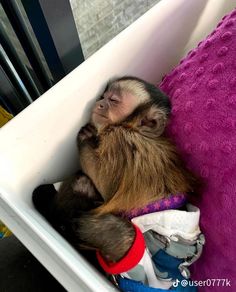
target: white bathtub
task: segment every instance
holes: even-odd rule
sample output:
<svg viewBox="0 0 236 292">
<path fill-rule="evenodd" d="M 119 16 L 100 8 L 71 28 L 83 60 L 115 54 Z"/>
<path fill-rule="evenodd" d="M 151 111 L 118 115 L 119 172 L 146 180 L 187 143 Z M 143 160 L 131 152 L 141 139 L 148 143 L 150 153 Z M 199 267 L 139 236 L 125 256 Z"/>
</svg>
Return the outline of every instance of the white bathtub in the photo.
<svg viewBox="0 0 236 292">
<path fill-rule="evenodd" d="M 34 208 L 31 201 L 32 190 L 39 184 L 56 182 L 76 170 L 77 154 L 75 143 L 75 136 L 81 126 L 86 123 L 90 107 L 98 92 L 110 77 L 131 74 L 145 79 L 151 82 L 156 83 L 193 47 L 205 36 L 210 32 L 224 14 L 228 12 L 236 6 L 236 0 L 162 0 L 154 7 L 82 64 L 6 125 L 0 131 L 0 217 L 19 239 L 68 291 L 95 291 L 100 292 L 115 291 L 114 287 L 96 271 L 54 230 Z"/>
</svg>

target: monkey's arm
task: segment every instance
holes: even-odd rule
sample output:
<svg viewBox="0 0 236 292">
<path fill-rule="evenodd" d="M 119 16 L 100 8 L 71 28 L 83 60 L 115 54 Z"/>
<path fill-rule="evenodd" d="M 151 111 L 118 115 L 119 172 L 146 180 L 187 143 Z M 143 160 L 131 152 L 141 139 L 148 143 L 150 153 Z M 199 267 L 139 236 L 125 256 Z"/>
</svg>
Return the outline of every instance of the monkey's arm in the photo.
<svg viewBox="0 0 236 292">
<path fill-rule="evenodd" d="M 33 201 L 34 205 L 39 212 L 61 233 L 61 227 L 65 224 L 69 223 L 72 218 L 76 217 L 79 212 L 84 211 L 88 211 L 99 206 L 103 201 L 100 195 L 95 188 L 93 183 L 87 176 L 82 173 L 78 173 L 72 176 L 63 182 L 62 183 L 58 192 L 53 185 L 42 185 L 36 188 L 33 193 Z"/>
<path fill-rule="evenodd" d="M 83 173 L 80 172 L 72 176 L 66 180 L 62 183 L 58 192 L 55 197 L 55 208 L 60 209 L 66 214 L 63 215 L 72 218 L 76 216 L 76 211 L 88 211 L 98 206 L 104 202 L 102 198 L 96 189 L 93 183 L 90 178 Z"/>
<path fill-rule="evenodd" d="M 80 165 L 83 170 L 90 178 L 99 192 L 105 200 L 112 197 L 117 190 L 121 183 L 122 171 L 127 163 L 129 157 L 127 143 L 127 137 L 126 132 L 122 127 L 116 126 L 109 126 L 101 132 L 96 140 L 100 140 L 99 141 L 96 147 L 94 147 L 93 138 L 88 139 L 79 144 Z"/>
<path fill-rule="evenodd" d="M 79 247 L 83 247 L 97 250 L 98 259 L 103 268 L 108 272 L 114 273 L 108 269 L 109 265 L 117 268 L 122 266 L 123 271 L 118 272 L 124 272 L 132 268 L 139 262 L 143 255 L 145 247 L 143 235 L 140 230 L 129 221 L 111 214 L 102 215 L 84 214 L 73 220 L 72 229 L 74 232 L 75 238 Z"/>
</svg>

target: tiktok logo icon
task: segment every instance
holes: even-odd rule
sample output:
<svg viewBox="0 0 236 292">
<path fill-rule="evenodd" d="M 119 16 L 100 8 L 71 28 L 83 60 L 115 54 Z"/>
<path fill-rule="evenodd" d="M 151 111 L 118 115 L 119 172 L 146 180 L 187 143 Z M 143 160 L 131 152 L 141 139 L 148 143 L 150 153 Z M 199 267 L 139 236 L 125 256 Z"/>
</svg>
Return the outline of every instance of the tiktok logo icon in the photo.
<svg viewBox="0 0 236 292">
<path fill-rule="evenodd" d="M 173 284 L 173 288 L 174 286 L 175 288 L 179 286 L 178 285 L 180 282 L 177 278 Z"/>
</svg>

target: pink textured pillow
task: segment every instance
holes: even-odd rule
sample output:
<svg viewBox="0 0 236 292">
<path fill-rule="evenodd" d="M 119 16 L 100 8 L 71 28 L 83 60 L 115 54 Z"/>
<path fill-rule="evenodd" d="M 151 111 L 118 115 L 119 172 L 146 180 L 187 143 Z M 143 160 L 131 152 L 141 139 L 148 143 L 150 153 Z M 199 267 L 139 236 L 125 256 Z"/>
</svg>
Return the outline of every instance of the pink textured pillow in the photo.
<svg viewBox="0 0 236 292">
<path fill-rule="evenodd" d="M 231 288 L 226 291 L 236 291 L 236 158 L 236 9 L 230 14 L 224 17 L 217 27 L 204 41 L 200 42 L 197 48 L 192 50 L 169 75 L 165 76 L 160 86 L 162 90 L 170 96 L 172 101 L 172 117 L 168 132 L 178 146 L 187 165 L 197 173 L 203 177 L 206 183 L 201 197 L 196 204 L 201 208 L 201 227 L 206 237 L 206 245 L 202 256 L 193 269 L 193 278 L 198 280 L 215 279 L 227 279 L 231 281 Z M 222 280 L 217 288 L 217 282 L 210 287 L 205 287 L 200 291 L 225 291 Z"/>
</svg>

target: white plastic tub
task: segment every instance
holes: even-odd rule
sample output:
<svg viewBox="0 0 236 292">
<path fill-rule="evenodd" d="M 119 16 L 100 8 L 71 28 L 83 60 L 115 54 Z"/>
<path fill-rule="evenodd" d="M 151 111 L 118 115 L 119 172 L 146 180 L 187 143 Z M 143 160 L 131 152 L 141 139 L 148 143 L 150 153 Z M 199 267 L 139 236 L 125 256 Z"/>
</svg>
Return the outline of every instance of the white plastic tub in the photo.
<svg viewBox="0 0 236 292">
<path fill-rule="evenodd" d="M 115 291 L 115 288 L 86 262 L 80 256 L 43 218 L 34 208 L 31 201 L 32 192 L 35 187 L 41 184 L 59 181 L 76 169 L 77 153 L 75 143 L 75 136 L 81 126 L 85 124 L 88 118 L 89 109 L 98 92 L 110 77 L 125 75 L 134 75 L 156 83 L 193 47 L 205 36 L 210 32 L 222 16 L 236 6 L 236 0 L 162 0 L 154 7 L 62 80 L 0 130 L 0 217 L 19 239 L 55 277 L 68 291 L 95 291 L 100 292 Z"/>
</svg>

